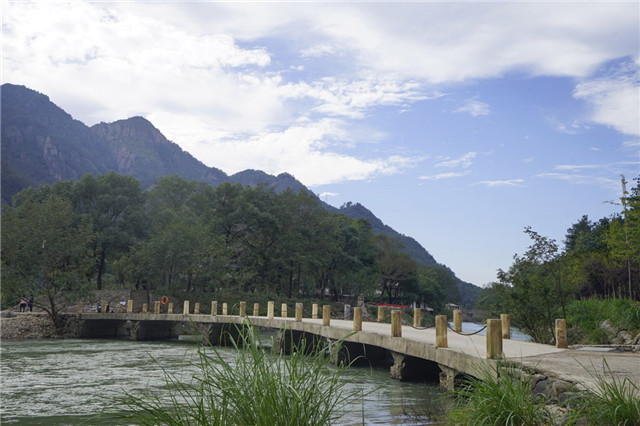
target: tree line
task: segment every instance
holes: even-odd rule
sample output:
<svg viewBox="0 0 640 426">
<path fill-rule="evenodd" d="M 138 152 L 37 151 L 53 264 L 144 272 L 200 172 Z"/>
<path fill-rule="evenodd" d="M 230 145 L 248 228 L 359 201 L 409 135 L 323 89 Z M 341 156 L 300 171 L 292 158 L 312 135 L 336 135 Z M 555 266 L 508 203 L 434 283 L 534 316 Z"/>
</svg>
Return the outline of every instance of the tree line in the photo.
<svg viewBox="0 0 640 426">
<path fill-rule="evenodd" d="M 267 185 L 251 187 L 226 182 L 216 186 L 171 176 L 159 180 L 150 190 L 142 191 L 139 180 L 112 172 L 101 176 L 86 175 L 77 181 L 59 181 L 49 185 L 27 188 L 13 197 L 12 206 L 4 206 L 2 216 L 2 259 L 3 305 L 11 305 L 20 294 L 29 292 L 40 296 L 41 305 L 56 317 L 56 300 L 65 292 L 107 288 L 146 289 L 166 294 L 207 293 L 233 291 L 291 297 L 339 298 L 362 296 L 365 300 L 393 303 L 423 303 L 437 310 L 442 309 L 445 302 L 460 302 L 456 280 L 443 266 L 420 267 L 394 239 L 373 232 L 368 220 L 351 218 L 325 209 L 314 194 L 304 191 L 276 192 Z"/>
<path fill-rule="evenodd" d="M 482 291 L 477 303 L 478 307 L 488 309 L 494 313 L 507 312 L 511 314 L 512 321 L 538 341 L 549 342 L 554 339 L 554 322 L 556 318 L 567 318 L 568 306 L 574 301 L 588 298 L 640 300 L 640 178 L 635 180 L 636 185 L 628 190 L 628 181 L 622 175 L 620 200 L 612 203 L 620 206 L 621 212 L 594 222 L 585 215 L 568 229 L 563 246 L 553 239 L 541 235 L 528 226 L 524 232 L 531 238 L 531 244 L 523 255 L 516 255 L 508 270 L 499 270 L 497 276 L 498 280 Z"/>
</svg>

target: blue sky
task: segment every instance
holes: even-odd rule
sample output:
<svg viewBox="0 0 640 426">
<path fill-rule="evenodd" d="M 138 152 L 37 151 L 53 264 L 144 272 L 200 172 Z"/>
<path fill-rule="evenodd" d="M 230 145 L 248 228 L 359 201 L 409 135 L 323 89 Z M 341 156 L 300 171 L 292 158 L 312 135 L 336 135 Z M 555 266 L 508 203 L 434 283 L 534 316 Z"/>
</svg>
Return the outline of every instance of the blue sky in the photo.
<svg viewBox="0 0 640 426">
<path fill-rule="evenodd" d="M 288 171 L 335 207 L 349 201 L 362 203 L 388 225 L 420 242 L 438 261 L 447 265 L 462 279 L 481 286 L 495 280 L 497 268 L 508 269 L 514 254 L 524 252 L 529 243 L 522 230 L 527 226 L 561 242 L 568 228 L 586 214 L 594 221 L 619 210 L 606 202 L 620 198 L 620 174 L 630 179 L 640 176 L 640 5 L 636 2 L 468 2 L 356 3 L 292 2 L 2 2 L 2 82 L 21 84 L 48 95 L 51 100 L 87 125 L 140 115 L 150 120 L 165 136 L 208 165 L 232 174 L 251 167 L 275 174 Z"/>
</svg>

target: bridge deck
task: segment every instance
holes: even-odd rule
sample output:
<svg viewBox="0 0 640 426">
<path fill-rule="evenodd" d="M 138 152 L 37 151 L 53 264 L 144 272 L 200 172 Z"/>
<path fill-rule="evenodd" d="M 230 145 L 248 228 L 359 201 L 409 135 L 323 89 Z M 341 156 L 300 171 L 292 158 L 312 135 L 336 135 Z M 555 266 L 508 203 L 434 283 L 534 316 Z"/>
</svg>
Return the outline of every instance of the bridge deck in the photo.
<svg viewBox="0 0 640 426">
<path fill-rule="evenodd" d="M 249 321 L 256 326 L 279 329 L 285 326 L 294 330 L 310 333 L 333 339 L 339 339 L 372 345 L 403 354 L 433 361 L 456 370 L 473 374 L 479 364 L 493 364 L 492 360 L 486 360 L 486 337 L 479 335 L 465 336 L 449 331 L 447 336 L 448 348 L 436 348 L 436 336 L 434 328 L 421 330 L 408 326 L 402 326 L 402 337 L 390 337 L 390 323 L 362 322 L 362 331 L 353 334 L 353 321 L 332 319 L 329 327 L 322 326 L 322 320 L 305 318 L 300 323 L 291 318 L 276 317 L 272 319 L 249 316 Z M 514 363 L 530 367 L 550 377 L 570 381 L 594 390 L 597 381 L 592 372 L 608 375 L 604 361 L 607 363 L 609 372 L 619 380 L 627 379 L 640 387 L 640 354 L 630 353 L 598 352 L 569 349 L 559 349 L 554 346 L 513 340 L 503 340 L 503 351 L 506 358 Z M 84 314 L 80 314 L 83 320 L 122 320 L 145 321 L 166 321 L 204 323 L 242 323 L 243 318 L 232 315 L 216 315 L 146 314 L 127 313 L 119 314 Z"/>
</svg>

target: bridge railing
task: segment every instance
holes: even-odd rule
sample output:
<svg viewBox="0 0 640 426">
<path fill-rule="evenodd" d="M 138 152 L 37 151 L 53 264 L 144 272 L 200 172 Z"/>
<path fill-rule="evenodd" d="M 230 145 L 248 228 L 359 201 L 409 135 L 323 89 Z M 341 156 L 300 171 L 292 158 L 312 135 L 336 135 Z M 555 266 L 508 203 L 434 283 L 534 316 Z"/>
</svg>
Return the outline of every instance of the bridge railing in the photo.
<svg viewBox="0 0 640 426">
<path fill-rule="evenodd" d="M 446 315 L 435 315 L 436 347 L 448 348 L 448 330 L 461 335 L 469 336 L 478 333 L 486 328 L 486 358 L 494 359 L 503 357 L 503 339 L 510 339 L 510 319 L 508 314 L 501 314 L 499 319 L 489 318 L 485 327 L 473 333 L 462 333 L 462 314 L 461 310 L 453 310 L 453 327 L 449 326 Z M 390 331 L 391 337 L 401 338 L 403 322 L 402 317 L 402 308 L 409 308 L 404 306 L 388 305 L 378 305 L 377 322 L 385 322 L 385 314 L 388 309 L 391 318 Z M 566 319 L 556 319 L 556 347 L 561 348 L 567 348 Z M 348 313 L 346 308 L 344 318 L 353 317 L 353 332 L 362 331 L 363 317 L 363 307 L 354 307 L 352 315 L 350 306 Z M 173 314 L 173 303 L 169 303 L 167 298 L 163 297 L 161 301 L 154 301 L 154 314 L 166 313 Z M 331 305 L 322 305 L 322 326 L 330 326 L 331 320 Z M 413 311 L 413 323 L 412 328 L 423 330 L 434 327 L 420 327 L 422 311 L 417 307 Z M 295 303 L 294 321 L 302 322 L 304 314 L 303 303 Z M 133 300 L 128 300 L 125 306 L 118 303 L 117 312 L 121 313 L 126 309 L 126 313 L 133 313 Z M 275 301 L 269 301 L 267 305 L 267 319 L 275 319 Z M 247 318 L 247 302 L 241 301 L 238 307 L 238 316 Z M 319 319 L 319 304 L 312 304 L 311 318 L 315 320 Z M 280 318 L 288 318 L 288 307 L 287 303 L 282 303 L 280 309 Z M 186 299 L 183 303 L 183 315 L 191 315 L 190 301 Z M 219 301 L 212 301 L 210 315 L 214 316 L 218 315 Z M 259 303 L 253 303 L 253 316 L 258 318 L 260 311 Z M 230 315 L 228 303 L 222 303 L 222 316 Z M 193 309 L 193 315 L 200 315 L 200 303 L 196 302 Z M 141 309 L 143 314 L 149 313 L 146 302 Z M 83 306 L 81 301 L 78 305 L 78 313 L 83 313 Z M 101 306 L 105 306 L 104 313 L 108 312 L 108 303 L 103 301 Z M 166 312 L 162 312 L 162 305 L 167 305 Z"/>
</svg>

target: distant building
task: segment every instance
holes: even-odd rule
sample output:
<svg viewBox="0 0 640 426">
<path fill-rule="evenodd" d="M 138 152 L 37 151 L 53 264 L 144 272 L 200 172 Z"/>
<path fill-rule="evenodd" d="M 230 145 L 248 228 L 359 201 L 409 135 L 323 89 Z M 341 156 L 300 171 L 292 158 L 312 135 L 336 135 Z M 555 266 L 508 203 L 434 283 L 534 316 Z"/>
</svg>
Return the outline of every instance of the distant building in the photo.
<svg viewBox="0 0 640 426">
<path fill-rule="evenodd" d="M 444 306 L 448 309 L 455 310 L 461 310 L 461 307 L 459 305 L 451 303 L 448 303 Z"/>
</svg>

